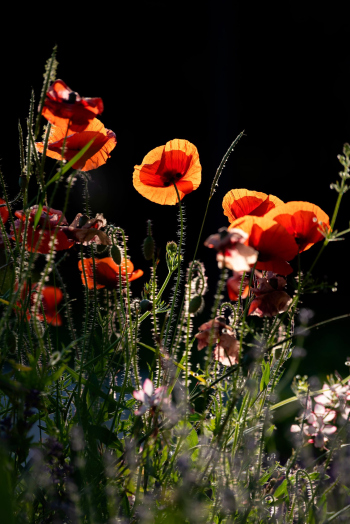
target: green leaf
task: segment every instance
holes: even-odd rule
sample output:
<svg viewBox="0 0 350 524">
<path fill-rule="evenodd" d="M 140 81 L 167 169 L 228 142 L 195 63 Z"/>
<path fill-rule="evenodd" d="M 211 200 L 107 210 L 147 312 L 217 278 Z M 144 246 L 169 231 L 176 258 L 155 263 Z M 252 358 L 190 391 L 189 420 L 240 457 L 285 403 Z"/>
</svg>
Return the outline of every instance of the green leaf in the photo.
<svg viewBox="0 0 350 524">
<path fill-rule="evenodd" d="M 273 495 L 274 495 L 275 498 L 277 498 L 281 496 L 288 495 L 287 486 L 287 479 L 285 479 L 277 488 Z"/>
<path fill-rule="evenodd" d="M 121 443 L 117 436 L 106 427 L 104 426 L 93 425 L 89 425 L 87 429 L 90 437 L 98 439 L 102 443 L 111 447 L 115 447 L 122 451 L 124 450 Z"/>
<path fill-rule="evenodd" d="M 41 201 L 38 206 L 38 208 L 34 219 L 34 223 L 33 227 L 34 229 L 36 228 L 38 224 L 42 213 L 43 207 L 43 205 Z"/>
<path fill-rule="evenodd" d="M 262 365 L 263 371 L 261 380 L 260 385 L 260 392 L 264 390 L 268 385 L 270 378 L 270 366 L 269 362 L 264 362 L 263 360 Z"/>
</svg>

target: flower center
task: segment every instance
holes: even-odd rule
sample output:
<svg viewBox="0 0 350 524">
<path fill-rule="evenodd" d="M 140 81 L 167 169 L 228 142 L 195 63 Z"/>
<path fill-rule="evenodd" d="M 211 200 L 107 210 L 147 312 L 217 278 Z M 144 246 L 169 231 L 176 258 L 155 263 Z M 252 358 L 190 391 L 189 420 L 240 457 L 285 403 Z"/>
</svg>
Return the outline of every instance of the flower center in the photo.
<svg viewBox="0 0 350 524">
<path fill-rule="evenodd" d="M 180 173 L 176 173 L 168 172 L 163 175 L 164 177 L 163 187 L 168 187 L 177 181 L 182 178 L 183 175 Z"/>
</svg>

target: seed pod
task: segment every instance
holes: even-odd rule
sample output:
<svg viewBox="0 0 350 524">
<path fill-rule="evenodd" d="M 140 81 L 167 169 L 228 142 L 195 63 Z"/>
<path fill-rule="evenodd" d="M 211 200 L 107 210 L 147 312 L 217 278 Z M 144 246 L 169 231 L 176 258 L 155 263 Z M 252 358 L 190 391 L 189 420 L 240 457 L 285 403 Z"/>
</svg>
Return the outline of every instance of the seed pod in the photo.
<svg viewBox="0 0 350 524">
<path fill-rule="evenodd" d="M 154 255 L 155 245 L 154 240 L 152 236 L 147 236 L 144 241 L 143 246 L 143 250 L 144 258 L 147 260 L 152 260 Z"/>
<path fill-rule="evenodd" d="M 117 265 L 120 265 L 121 263 L 121 253 L 119 248 L 117 245 L 113 245 L 111 249 L 111 255 L 114 261 Z"/>
<path fill-rule="evenodd" d="M 195 295 L 191 300 L 189 304 L 189 313 L 194 313 L 198 312 L 201 308 L 203 304 L 203 300 L 202 296 L 198 295 Z"/>
</svg>

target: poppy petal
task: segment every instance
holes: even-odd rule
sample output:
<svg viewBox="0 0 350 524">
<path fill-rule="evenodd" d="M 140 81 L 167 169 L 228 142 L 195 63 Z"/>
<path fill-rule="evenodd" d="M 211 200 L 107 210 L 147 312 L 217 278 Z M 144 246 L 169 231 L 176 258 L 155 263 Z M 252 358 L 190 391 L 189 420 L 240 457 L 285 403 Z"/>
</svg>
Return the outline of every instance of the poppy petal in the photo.
<svg viewBox="0 0 350 524">
<path fill-rule="evenodd" d="M 66 133 L 62 128 L 55 126 L 52 128 L 49 139 L 49 143 L 46 151 L 46 155 L 57 160 L 62 160 L 63 145 L 65 147 L 63 156 L 65 160 L 71 160 L 92 138 L 94 141 L 87 151 L 83 155 L 72 167 L 83 171 L 88 171 L 96 168 L 106 163 L 106 162 L 117 143 L 115 133 L 105 128 L 99 120 L 95 118 L 88 125 L 84 131 L 73 133 L 69 129 L 66 137 Z M 44 143 L 36 143 L 37 152 L 43 152 Z"/>
<path fill-rule="evenodd" d="M 257 217 L 248 215 L 234 221 L 228 228 L 240 228 L 249 235 L 247 243 L 259 252 L 258 261 L 256 267 L 262 270 L 272 271 L 284 275 L 289 275 L 293 270 L 287 262 L 293 259 L 298 254 L 298 246 L 294 239 L 283 226 L 266 217 Z"/>
<path fill-rule="evenodd" d="M 50 87 L 46 95 L 42 115 L 52 124 L 60 127 L 65 130 L 69 121 L 71 129 L 78 131 L 75 127 L 85 126 L 95 117 L 103 112 L 103 103 L 101 98 L 82 98 L 78 93 L 74 92 L 61 80 L 56 80 Z"/>
<path fill-rule="evenodd" d="M 246 215 L 263 216 L 271 209 L 278 205 L 283 204 L 282 201 L 273 195 L 268 195 L 261 192 L 251 191 L 243 188 L 241 189 L 235 189 L 228 192 L 225 196 L 222 203 L 225 215 L 227 216 L 230 222 L 232 222 L 236 219 Z"/>
<path fill-rule="evenodd" d="M 289 234 L 293 235 L 299 247 L 299 252 L 307 250 L 316 242 L 324 240 L 324 237 L 320 230 L 322 228 L 328 231 L 330 227 L 328 215 L 322 209 L 315 205 L 308 202 L 296 201 L 292 201 L 277 207 L 269 212 L 267 216 L 268 217 L 285 227 Z"/>
</svg>

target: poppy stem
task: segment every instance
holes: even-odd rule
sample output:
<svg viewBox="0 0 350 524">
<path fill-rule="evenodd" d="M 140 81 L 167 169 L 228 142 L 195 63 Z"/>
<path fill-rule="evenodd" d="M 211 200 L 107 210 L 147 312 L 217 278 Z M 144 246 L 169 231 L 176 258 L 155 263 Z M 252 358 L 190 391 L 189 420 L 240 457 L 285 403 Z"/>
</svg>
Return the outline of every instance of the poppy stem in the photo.
<svg viewBox="0 0 350 524">
<path fill-rule="evenodd" d="M 178 261 L 178 268 L 177 276 L 173 298 L 165 335 L 164 343 L 164 347 L 166 347 L 167 342 L 170 329 L 173 318 L 175 305 L 181 277 L 181 254 L 183 239 L 183 232 L 184 228 L 183 219 L 183 213 L 181 201 L 179 193 L 176 184 L 173 182 L 174 187 L 177 195 L 179 207 L 180 223 L 180 238 L 179 242 L 177 255 Z M 182 304 L 174 330 L 174 334 L 173 341 L 176 334 L 176 329 L 178 324 L 182 309 L 183 304 Z M 169 350 L 170 355 L 172 355 L 172 344 Z"/>
</svg>

